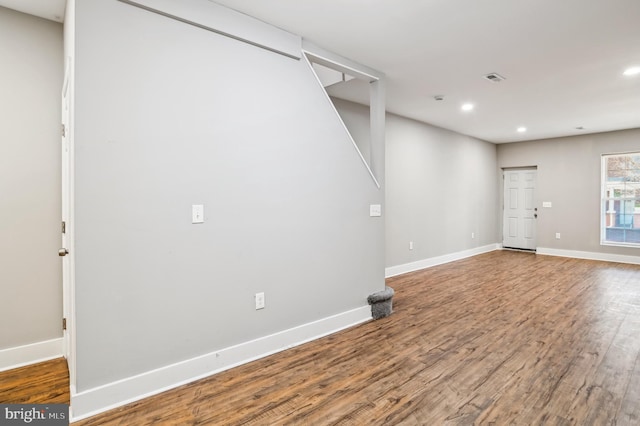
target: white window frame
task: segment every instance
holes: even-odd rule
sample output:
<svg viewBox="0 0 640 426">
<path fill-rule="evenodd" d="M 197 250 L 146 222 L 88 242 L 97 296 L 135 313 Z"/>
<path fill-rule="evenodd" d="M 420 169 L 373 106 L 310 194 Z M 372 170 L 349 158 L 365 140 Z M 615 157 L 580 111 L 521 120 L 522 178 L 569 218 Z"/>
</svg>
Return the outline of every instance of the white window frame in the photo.
<svg viewBox="0 0 640 426">
<path fill-rule="evenodd" d="M 607 224 L 616 218 L 616 212 L 614 208 L 617 201 L 621 203 L 633 201 L 635 210 L 636 201 L 640 201 L 640 195 L 628 196 L 623 196 L 616 197 L 608 193 L 609 189 L 607 185 L 608 170 L 607 167 L 607 159 L 614 157 L 640 156 L 640 152 L 625 152 L 627 153 L 603 154 L 601 158 L 601 193 L 600 214 L 601 218 L 600 223 L 600 244 L 607 246 L 636 247 L 640 247 L 640 242 L 637 243 L 633 242 L 607 240 Z M 638 182 L 640 182 L 640 170 L 638 173 Z M 640 228 L 640 223 L 637 228 L 628 228 L 631 229 L 636 229 Z M 620 185 L 624 188 L 624 181 Z"/>
</svg>

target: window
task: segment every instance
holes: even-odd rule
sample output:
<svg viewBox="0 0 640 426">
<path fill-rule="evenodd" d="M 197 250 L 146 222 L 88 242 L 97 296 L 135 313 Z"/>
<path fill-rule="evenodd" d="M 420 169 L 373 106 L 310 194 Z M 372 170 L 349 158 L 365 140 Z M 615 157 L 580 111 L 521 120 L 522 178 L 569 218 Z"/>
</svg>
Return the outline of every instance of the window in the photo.
<svg viewBox="0 0 640 426">
<path fill-rule="evenodd" d="M 640 247 L 640 152 L 626 154 L 606 155 L 602 156 L 602 175 L 601 244 L 608 245 L 635 246 Z"/>
</svg>

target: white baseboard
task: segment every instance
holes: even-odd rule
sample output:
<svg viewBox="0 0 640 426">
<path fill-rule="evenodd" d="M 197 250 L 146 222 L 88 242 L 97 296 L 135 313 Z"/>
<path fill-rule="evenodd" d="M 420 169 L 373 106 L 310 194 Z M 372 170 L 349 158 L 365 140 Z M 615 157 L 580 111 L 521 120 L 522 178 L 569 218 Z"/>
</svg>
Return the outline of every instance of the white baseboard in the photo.
<svg viewBox="0 0 640 426">
<path fill-rule="evenodd" d="M 501 249 L 502 248 L 498 243 L 488 245 L 453 253 L 421 260 L 396 266 L 389 267 L 385 269 L 385 277 L 387 278 L 423 269 L 450 262 Z"/>
<path fill-rule="evenodd" d="M 49 340 L 11 348 L 4 349 L 0 350 L 0 371 L 3 371 L 28 365 L 53 359 L 58 358 L 63 356 L 63 338 L 58 338 Z"/>
<path fill-rule="evenodd" d="M 569 250 L 537 247 L 536 254 L 545 255 L 556 256 L 573 258 L 614 262 L 632 264 L 640 264 L 640 256 L 635 256 L 614 254 L 597 252 L 592 252 Z"/>
<path fill-rule="evenodd" d="M 267 336 L 200 356 L 81 392 L 71 391 L 71 421 L 77 421 L 91 416 L 159 393 L 281 351 L 319 338 L 372 319 L 371 309 L 368 305 Z"/>
</svg>

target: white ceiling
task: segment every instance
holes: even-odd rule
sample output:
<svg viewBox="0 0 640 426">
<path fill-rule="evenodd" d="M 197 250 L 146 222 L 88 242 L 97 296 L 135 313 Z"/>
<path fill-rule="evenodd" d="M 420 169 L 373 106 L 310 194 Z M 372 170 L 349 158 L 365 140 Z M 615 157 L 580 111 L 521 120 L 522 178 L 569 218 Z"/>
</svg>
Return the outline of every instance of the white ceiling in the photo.
<svg viewBox="0 0 640 426">
<path fill-rule="evenodd" d="M 392 112 L 496 143 L 545 138 L 640 127 L 640 75 L 628 78 L 621 73 L 632 65 L 640 66 L 640 0 L 286 0 L 214 0 L 217 2 L 302 36 L 327 49 L 385 73 L 387 78 L 387 109 Z M 492 71 L 507 78 L 503 82 L 493 83 L 481 78 Z M 461 103 L 469 101 L 475 103 L 475 109 L 467 114 L 460 110 Z M 515 132 L 518 126 L 526 126 L 528 131 L 522 134 Z M 434 95 L 445 95 L 444 101 L 434 101 Z"/>
<path fill-rule="evenodd" d="M 640 0 L 284 0 L 214 0 L 217 2 L 302 36 L 327 49 L 385 73 L 387 78 L 387 110 L 392 112 L 489 141 L 499 143 L 598 132 L 640 127 L 640 74 L 630 78 L 622 74 L 627 67 L 640 66 Z M 61 22 L 65 0 L 0 0 L 0 5 Z M 494 71 L 507 78 L 498 84 L 487 81 L 482 76 Z M 463 102 L 474 102 L 475 109 L 464 114 L 459 108 Z M 520 125 L 528 128 L 524 134 L 515 132 Z M 344 97 L 359 101 L 358 97 L 345 92 Z M 434 95 L 444 95 L 444 101 L 434 101 Z"/>
</svg>

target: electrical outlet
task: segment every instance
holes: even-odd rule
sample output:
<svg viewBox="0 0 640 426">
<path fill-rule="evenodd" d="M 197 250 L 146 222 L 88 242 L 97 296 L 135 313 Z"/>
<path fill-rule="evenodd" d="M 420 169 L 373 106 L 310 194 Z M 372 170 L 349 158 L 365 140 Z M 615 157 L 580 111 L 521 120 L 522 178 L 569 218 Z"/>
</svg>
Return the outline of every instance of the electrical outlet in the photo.
<svg viewBox="0 0 640 426">
<path fill-rule="evenodd" d="M 561 234 L 560 233 L 556 233 L 555 236 L 556 239 L 560 239 L 561 238 Z"/>
<path fill-rule="evenodd" d="M 260 292 L 255 294 L 255 309 L 257 310 L 266 308 L 265 307 L 265 296 L 264 292 Z"/>
</svg>

